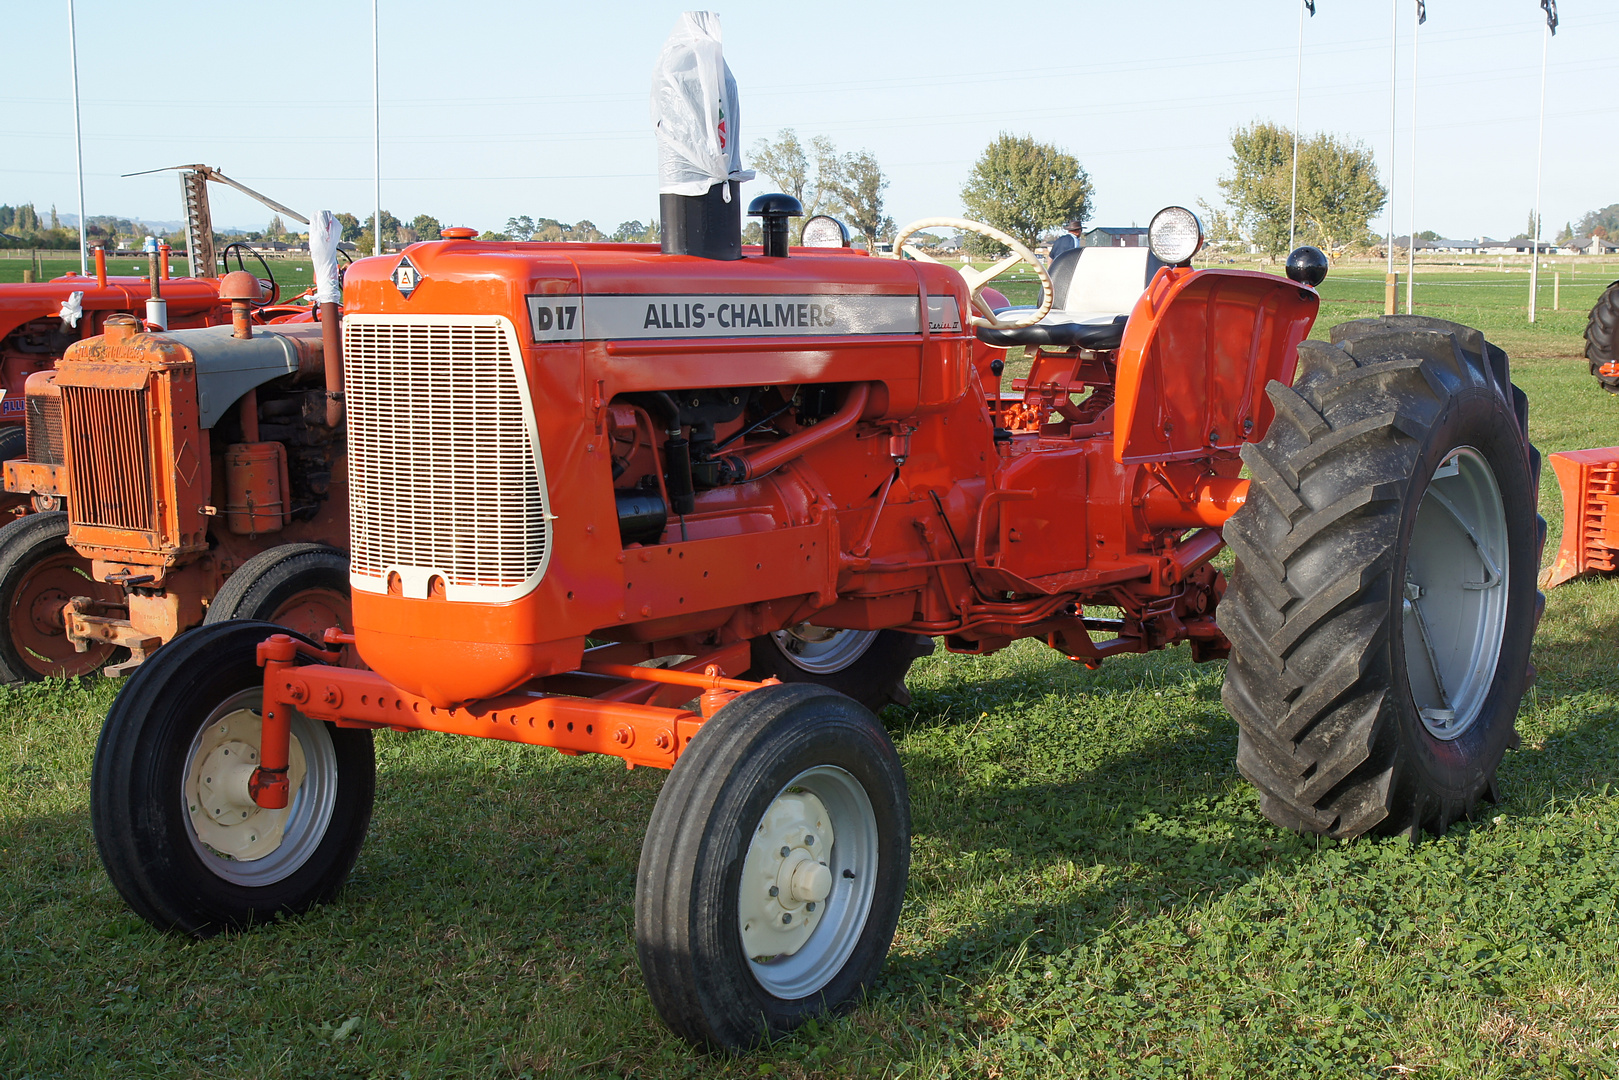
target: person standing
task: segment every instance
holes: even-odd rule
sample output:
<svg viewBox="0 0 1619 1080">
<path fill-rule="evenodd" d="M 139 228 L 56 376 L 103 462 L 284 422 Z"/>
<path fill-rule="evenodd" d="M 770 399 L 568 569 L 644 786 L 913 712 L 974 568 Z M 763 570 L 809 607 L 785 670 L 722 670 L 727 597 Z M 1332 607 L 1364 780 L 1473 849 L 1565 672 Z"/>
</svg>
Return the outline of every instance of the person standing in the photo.
<svg viewBox="0 0 1619 1080">
<path fill-rule="evenodd" d="M 1059 255 L 1069 250 L 1083 246 L 1083 222 L 1076 218 L 1068 221 L 1065 225 L 1066 232 L 1052 243 L 1049 254 L 1049 259 L 1054 262 Z"/>
</svg>

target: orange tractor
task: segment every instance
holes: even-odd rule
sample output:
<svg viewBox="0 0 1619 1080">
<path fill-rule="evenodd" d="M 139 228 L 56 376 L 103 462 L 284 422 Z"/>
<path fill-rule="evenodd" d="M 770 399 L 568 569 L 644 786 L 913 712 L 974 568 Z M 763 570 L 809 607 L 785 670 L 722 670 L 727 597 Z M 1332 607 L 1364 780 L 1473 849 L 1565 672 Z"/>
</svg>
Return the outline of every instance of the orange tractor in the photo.
<svg viewBox="0 0 1619 1080">
<path fill-rule="evenodd" d="M 1084 665 L 1188 642 L 1198 660 L 1228 659 L 1223 700 L 1241 725 L 1236 762 L 1277 824 L 1332 837 L 1444 830 L 1490 796 L 1526 685 L 1539 599 L 1538 464 L 1505 354 L 1468 327 L 1414 316 L 1358 320 L 1308 342 L 1326 262 L 1314 248 L 1293 253 L 1288 277 L 1190 266 L 1202 229 L 1187 210 L 1163 210 L 1150 228 L 1158 268 L 1131 308 L 1108 311 L 1063 287 L 1012 237 L 967 221 L 1014 252 L 986 273 L 832 247 L 788 248 L 789 196 L 756 199 L 766 243 L 743 250 L 735 183 L 700 196 L 663 195 L 665 246 L 439 241 L 351 267 L 343 323 L 354 630 L 297 635 L 257 620 L 216 623 L 182 635 L 134 672 L 108 715 L 94 761 L 92 807 L 97 845 L 112 880 L 134 910 L 157 926 L 201 937 L 329 900 L 346 879 L 367 831 L 374 785 L 372 732 L 429 730 L 513 741 L 672 770 L 653 810 L 637 878 L 635 935 L 647 989 L 669 1027 L 694 1043 L 740 1048 L 857 1000 L 879 972 L 895 931 L 909 867 L 911 822 L 901 758 L 873 712 L 931 638 L 955 652 L 983 655 L 1032 637 Z M 985 299 L 988 280 L 1022 262 L 1042 281 L 1035 309 L 1000 313 Z M 1001 393 L 1001 350 L 1021 345 L 1033 360 L 1016 393 Z M 194 522 L 197 496 L 176 490 L 175 513 Z M 1227 546 L 1237 557 L 1228 577 L 1211 562 Z M 337 663 L 348 646 L 370 670 Z"/>
<path fill-rule="evenodd" d="M 241 269 L 217 279 L 205 183 L 212 178 L 232 185 L 302 222 L 302 217 L 204 166 L 187 166 L 181 173 L 195 278 L 169 278 L 166 251 L 152 253 L 148 278 L 109 278 L 99 249 L 95 281 L 72 276 L 37 285 L 0 286 L 0 314 L 19 325 L 0 344 L 9 394 L 27 428 L 13 427 L 3 486 L 28 514 L 0 528 L 0 681 L 131 670 L 159 645 L 204 620 L 249 615 L 312 630 L 348 619 L 341 415 L 329 402 L 328 379 L 340 377 L 335 303 L 318 324 L 312 307 L 283 304 L 267 263 L 263 280 Z"/>
<path fill-rule="evenodd" d="M 1619 446 L 1554 453 L 1548 457 L 1563 493 L 1564 513 L 1561 543 L 1557 555 L 1541 579 L 1547 589 L 1589 572 L 1610 574 L 1619 569 Z M 1605 288 L 1588 317 L 1585 354 L 1592 374 L 1609 393 L 1619 393 L 1619 281 Z"/>
</svg>

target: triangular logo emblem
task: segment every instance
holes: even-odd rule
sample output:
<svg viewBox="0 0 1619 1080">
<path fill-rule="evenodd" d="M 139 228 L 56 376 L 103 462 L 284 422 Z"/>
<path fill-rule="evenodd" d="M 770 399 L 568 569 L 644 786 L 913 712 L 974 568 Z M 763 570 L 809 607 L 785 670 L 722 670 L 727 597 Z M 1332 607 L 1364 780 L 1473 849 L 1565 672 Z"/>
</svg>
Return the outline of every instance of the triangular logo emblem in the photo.
<svg viewBox="0 0 1619 1080">
<path fill-rule="evenodd" d="M 424 280 L 420 272 L 406 256 L 397 264 L 392 273 L 391 279 L 403 296 L 408 299 Z"/>
</svg>

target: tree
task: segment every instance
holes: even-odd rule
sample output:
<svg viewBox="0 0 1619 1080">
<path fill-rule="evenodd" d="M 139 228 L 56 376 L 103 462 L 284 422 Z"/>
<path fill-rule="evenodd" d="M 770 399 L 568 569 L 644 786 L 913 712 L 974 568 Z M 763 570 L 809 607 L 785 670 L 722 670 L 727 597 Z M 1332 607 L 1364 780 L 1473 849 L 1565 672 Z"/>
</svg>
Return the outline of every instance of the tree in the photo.
<svg viewBox="0 0 1619 1080">
<path fill-rule="evenodd" d="M 1583 215 L 1576 228 L 1577 234 L 1585 236 L 1597 236 L 1596 229 L 1601 228 L 1603 237 L 1610 237 L 1619 231 L 1619 202 L 1600 209 L 1591 211 Z"/>
<path fill-rule="evenodd" d="M 1416 233 L 1417 239 L 1428 242 L 1436 241 L 1442 238 L 1435 230 L 1423 230 Z"/>
<path fill-rule="evenodd" d="M 340 238 L 342 241 L 355 242 L 360 236 L 363 228 L 359 220 L 355 215 L 347 213 L 340 213 L 335 215 L 336 219 L 340 225 L 342 230 Z"/>
<path fill-rule="evenodd" d="M 1608 229 L 1601 225 L 1597 225 L 1590 229 L 1589 235 L 1593 238 L 1601 240 L 1607 239 L 1610 235 Z"/>
<path fill-rule="evenodd" d="M 1031 248 L 1038 244 L 1042 232 L 1077 218 L 1083 222 L 1089 217 L 1092 183 L 1076 158 L 1051 145 L 1037 142 L 1031 137 L 1016 137 L 1003 132 L 978 158 L 960 195 L 968 215 L 1009 233 Z"/>
<path fill-rule="evenodd" d="M 532 238 L 535 232 L 535 222 L 529 217 L 525 215 L 520 217 L 510 217 L 505 225 L 504 231 L 510 238 L 520 241 L 526 241 Z"/>
<path fill-rule="evenodd" d="M 619 224 L 609 238 L 613 243 L 641 242 L 647 231 L 647 226 L 638 220 L 629 220 Z"/>
<path fill-rule="evenodd" d="M 1375 160 L 1364 144 L 1342 141 L 1330 133 L 1320 133 L 1300 142 L 1297 205 L 1297 238 L 1330 251 L 1367 240 L 1370 221 L 1386 202 L 1386 189 L 1378 182 Z M 1230 225 L 1272 258 L 1286 252 L 1288 246 L 1293 166 L 1293 135 L 1290 129 L 1271 123 L 1257 122 L 1232 132 L 1232 173 L 1219 181 L 1230 215 Z"/>
<path fill-rule="evenodd" d="M 1566 245 L 1574 239 L 1574 234 L 1571 221 L 1570 223 L 1566 223 L 1556 238 L 1556 244 L 1560 245 Z"/>
<path fill-rule="evenodd" d="M 593 243 L 602 241 L 606 237 L 588 220 L 581 220 L 573 225 L 569 231 L 568 239 L 577 242 Z"/>
<path fill-rule="evenodd" d="M 265 231 L 266 237 L 273 239 L 278 239 L 286 234 L 286 227 L 278 212 L 272 218 Z"/>
<path fill-rule="evenodd" d="M 841 164 L 832 141 L 824 136 L 813 136 L 807 149 L 800 143 L 793 129 L 784 127 L 778 134 L 776 142 L 760 139 L 752 150 L 752 166 L 770 179 L 777 189 L 798 199 L 805 213 L 793 226 L 793 243 L 801 242 L 804 223 L 816 214 L 833 212 L 836 208 L 832 189 L 839 177 Z"/>
<path fill-rule="evenodd" d="M 884 191 L 888 184 L 874 155 L 866 151 L 846 155 L 839 159 L 837 175 L 827 186 L 828 194 L 835 200 L 850 224 L 866 238 L 869 249 L 874 250 L 879 236 L 893 233 L 894 220 L 884 214 Z"/>
<path fill-rule="evenodd" d="M 439 240 L 442 227 L 438 219 L 430 215 L 424 213 L 416 216 L 412 221 L 409 227 L 415 234 L 417 240 Z"/>
</svg>

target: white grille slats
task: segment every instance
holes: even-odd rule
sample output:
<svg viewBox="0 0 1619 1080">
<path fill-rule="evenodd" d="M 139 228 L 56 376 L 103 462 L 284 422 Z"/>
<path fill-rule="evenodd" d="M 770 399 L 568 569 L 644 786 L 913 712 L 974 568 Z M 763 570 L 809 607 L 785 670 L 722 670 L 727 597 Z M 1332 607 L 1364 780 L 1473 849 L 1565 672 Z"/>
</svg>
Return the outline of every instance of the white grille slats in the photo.
<svg viewBox="0 0 1619 1080">
<path fill-rule="evenodd" d="M 529 593 L 543 576 L 551 545 L 546 486 L 532 405 L 515 328 L 504 316 L 350 316 L 343 319 L 343 331 L 351 503 L 351 585 L 362 592 L 385 593 L 389 572 L 399 572 L 408 596 L 423 597 L 432 574 L 443 576 L 449 601 L 505 602 Z"/>
</svg>

